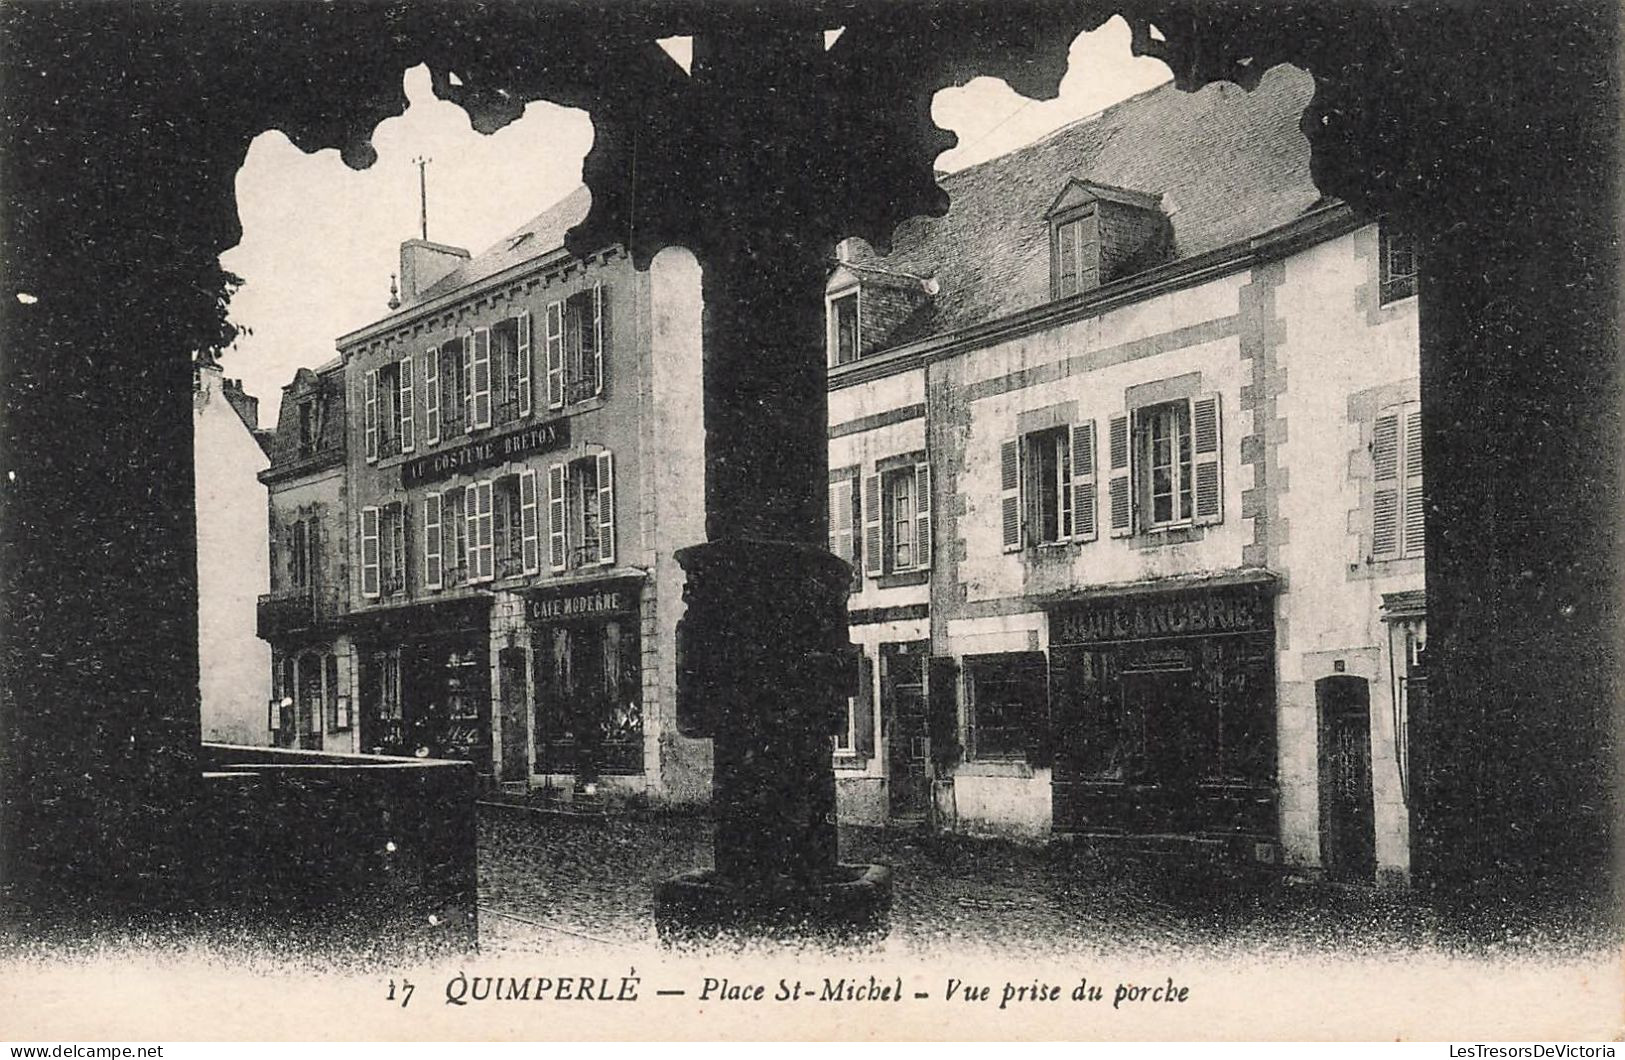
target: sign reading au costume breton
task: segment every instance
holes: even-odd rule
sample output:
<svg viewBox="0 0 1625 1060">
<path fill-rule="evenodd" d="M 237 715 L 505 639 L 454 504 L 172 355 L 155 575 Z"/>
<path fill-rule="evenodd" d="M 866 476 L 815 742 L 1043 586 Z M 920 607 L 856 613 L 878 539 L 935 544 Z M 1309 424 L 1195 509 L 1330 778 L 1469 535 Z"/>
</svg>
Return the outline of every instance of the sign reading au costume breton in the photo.
<svg viewBox="0 0 1625 1060">
<path fill-rule="evenodd" d="M 467 442 L 457 447 L 413 459 L 401 465 L 402 486 L 408 487 L 444 478 L 531 454 L 566 448 L 570 445 L 569 420 L 561 420 L 531 425 L 502 434 Z"/>
</svg>

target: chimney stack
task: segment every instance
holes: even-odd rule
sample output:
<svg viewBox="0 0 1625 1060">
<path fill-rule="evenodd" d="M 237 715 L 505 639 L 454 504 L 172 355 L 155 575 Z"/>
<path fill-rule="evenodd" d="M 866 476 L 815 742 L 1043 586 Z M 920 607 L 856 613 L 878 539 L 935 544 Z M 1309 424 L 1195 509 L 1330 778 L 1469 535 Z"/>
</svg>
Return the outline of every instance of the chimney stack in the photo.
<svg viewBox="0 0 1625 1060">
<path fill-rule="evenodd" d="M 409 306 L 421 300 L 422 293 L 457 267 L 470 260 L 472 254 L 466 249 L 435 243 L 420 238 L 403 241 L 400 248 L 400 301 L 403 306 Z"/>
</svg>

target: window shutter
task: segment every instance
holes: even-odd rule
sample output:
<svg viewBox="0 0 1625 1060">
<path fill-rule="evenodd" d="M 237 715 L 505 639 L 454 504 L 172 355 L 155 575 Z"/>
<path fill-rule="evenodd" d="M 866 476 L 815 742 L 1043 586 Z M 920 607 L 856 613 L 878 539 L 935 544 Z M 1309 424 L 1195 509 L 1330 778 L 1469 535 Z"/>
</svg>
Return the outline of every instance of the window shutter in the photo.
<svg viewBox="0 0 1625 1060">
<path fill-rule="evenodd" d="M 860 757 L 869 758 L 874 756 L 875 750 L 874 699 L 874 662 L 860 646 L 858 661 L 859 670 L 858 691 L 853 702 L 853 750 Z"/>
<path fill-rule="evenodd" d="M 565 571 L 567 561 L 566 546 L 566 503 L 565 499 L 566 467 L 563 463 L 552 463 L 548 469 L 548 516 L 550 544 L 550 569 L 554 571 Z"/>
<path fill-rule="evenodd" d="M 375 599 L 380 595 L 379 534 L 379 509 L 375 507 L 364 507 L 361 512 L 361 593 L 364 598 Z"/>
<path fill-rule="evenodd" d="M 490 350 L 490 328 L 476 328 L 474 332 L 473 359 L 471 370 L 473 385 L 473 405 L 476 428 L 487 428 L 491 425 L 492 411 Z"/>
<path fill-rule="evenodd" d="M 408 354 L 399 362 L 399 397 L 400 451 L 404 453 L 414 451 L 415 447 L 415 416 L 413 371 L 414 367 L 414 358 Z"/>
<path fill-rule="evenodd" d="M 1399 418 L 1397 414 L 1380 415 L 1374 424 L 1371 450 L 1373 481 L 1372 557 L 1376 559 L 1392 558 L 1400 554 Z"/>
<path fill-rule="evenodd" d="M 1073 426 L 1071 432 L 1071 448 L 1073 511 L 1073 536 L 1076 541 L 1085 542 L 1096 540 L 1098 536 L 1097 513 L 1097 494 L 1095 456 L 1095 423 L 1091 420 Z"/>
<path fill-rule="evenodd" d="M 1207 525 L 1221 523 L 1223 515 L 1222 462 L 1222 441 L 1220 397 L 1216 392 L 1192 400 L 1191 417 L 1193 439 L 1194 515 L 1194 525 Z"/>
<path fill-rule="evenodd" d="M 464 551 L 465 583 L 472 583 L 478 580 L 478 517 L 479 509 L 476 483 L 464 487 L 462 520 L 464 528 Z"/>
<path fill-rule="evenodd" d="M 533 574 L 539 571 L 539 549 L 538 504 L 536 474 L 534 470 L 525 470 L 519 476 L 520 488 L 521 561 L 523 574 Z"/>
<path fill-rule="evenodd" d="M 1109 455 L 1108 486 L 1110 510 L 1109 534 L 1113 537 L 1126 537 L 1132 534 L 1131 453 L 1129 423 L 1127 415 L 1109 417 Z"/>
<path fill-rule="evenodd" d="M 399 544 L 399 565 L 401 590 L 410 593 L 410 572 L 412 568 L 412 556 L 411 549 L 413 538 L 411 521 L 412 507 L 409 501 L 401 501 L 395 507 L 399 524 L 396 533 Z"/>
<path fill-rule="evenodd" d="M 853 552 L 855 542 L 853 519 L 853 494 L 851 479 L 843 477 L 829 485 L 829 548 L 831 553 L 850 563 L 856 562 Z"/>
<path fill-rule="evenodd" d="M 517 343 L 516 384 L 518 391 L 518 410 L 520 416 L 529 416 L 532 411 L 532 371 L 531 314 L 527 311 L 517 314 Z"/>
<path fill-rule="evenodd" d="M 370 462 L 378 460 L 379 437 L 378 432 L 377 369 L 369 369 L 364 376 L 364 419 L 365 459 Z"/>
<path fill-rule="evenodd" d="M 472 433 L 475 427 L 474 374 L 473 368 L 475 356 L 475 340 L 473 332 L 469 332 L 464 335 L 462 365 L 462 378 L 464 405 L 464 433 Z"/>
<path fill-rule="evenodd" d="M 1419 556 L 1424 553 L 1425 523 L 1423 483 L 1421 416 L 1419 409 L 1413 408 L 1405 412 L 1405 439 L 1403 455 L 1404 471 L 1404 484 L 1403 553 L 1409 556 Z"/>
<path fill-rule="evenodd" d="M 548 408 L 562 408 L 564 402 L 563 301 L 550 302 L 547 310 L 546 327 L 546 367 Z"/>
<path fill-rule="evenodd" d="M 1100 253 L 1099 218 L 1098 209 L 1081 219 L 1077 226 L 1079 240 L 1077 268 L 1078 272 L 1078 291 L 1088 291 L 1100 285 Z"/>
<path fill-rule="evenodd" d="M 616 561 L 615 504 L 613 455 L 610 451 L 597 455 L 599 563 L 603 565 L 613 565 Z"/>
<path fill-rule="evenodd" d="M 432 492 L 424 496 L 424 579 L 426 588 L 436 590 L 443 588 L 444 580 L 443 572 L 442 499 L 441 494 Z"/>
<path fill-rule="evenodd" d="M 603 390 L 607 313 L 607 307 L 603 283 L 599 283 L 594 286 L 593 304 L 594 314 L 593 328 L 594 342 L 593 369 L 594 395 L 601 394 Z"/>
<path fill-rule="evenodd" d="M 915 465 L 916 505 L 916 569 L 929 569 L 931 562 L 931 527 L 932 523 L 931 510 L 930 471 L 929 464 L 924 461 Z"/>
<path fill-rule="evenodd" d="M 866 555 L 866 576 L 877 579 L 884 571 L 884 556 L 882 543 L 881 496 L 881 481 L 878 475 L 865 476 L 863 493 L 864 509 L 864 548 Z"/>
<path fill-rule="evenodd" d="M 493 503 L 493 484 L 490 480 L 477 483 L 479 507 L 478 569 L 481 580 L 491 580 L 494 576 Z"/>
<path fill-rule="evenodd" d="M 425 396 L 425 445 L 436 445 L 440 440 L 441 421 L 440 410 L 441 396 L 439 374 L 439 351 L 432 347 L 426 353 L 423 364 L 423 384 Z"/>
<path fill-rule="evenodd" d="M 1020 457 L 1020 439 L 1012 439 L 1001 443 L 1000 462 L 1001 517 L 1003 552 L 1015 552 L 1022 548 L 1022 529 Z"/>
</svg>

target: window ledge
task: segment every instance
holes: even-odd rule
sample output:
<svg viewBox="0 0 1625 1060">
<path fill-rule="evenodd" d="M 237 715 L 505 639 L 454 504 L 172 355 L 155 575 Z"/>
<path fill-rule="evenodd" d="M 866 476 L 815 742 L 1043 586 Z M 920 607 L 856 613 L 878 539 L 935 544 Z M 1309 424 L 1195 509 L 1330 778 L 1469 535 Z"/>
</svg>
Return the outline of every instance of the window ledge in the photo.
<svg viewBox="0 0 1625 1060">
<path fill-rule="evenodd" d="M 1207 526 L 1180 525 L 1152 528 L 1138 532 L 1131 539 L 1134 548 L 1158 548 L 1191 543 L 1201 540 L 1205 537 Z"/>
<path fill-rule="evenodd" d="M 835 753 L 833 760 L 833 766 L 838 771 L 850 773 L 867 771 L 870 760 L 870 757 L 854 754 Z"/>
<path fill-rule="evenodd" d="M 1034 776 L 1034 769 L 1025 759 L 991 759 L 970 759 L 960 764 L 955 771 L 957 776 L 996 777 L 1030 779 Z"/>
<path fill-rule="evenodd" d="M 927 569 L 881 574 L 878 578 L 869 580 L 877 583 L 879 588 L 884 589 L 913 586 L 928 584 L 931 572 Z"/>
</svg>

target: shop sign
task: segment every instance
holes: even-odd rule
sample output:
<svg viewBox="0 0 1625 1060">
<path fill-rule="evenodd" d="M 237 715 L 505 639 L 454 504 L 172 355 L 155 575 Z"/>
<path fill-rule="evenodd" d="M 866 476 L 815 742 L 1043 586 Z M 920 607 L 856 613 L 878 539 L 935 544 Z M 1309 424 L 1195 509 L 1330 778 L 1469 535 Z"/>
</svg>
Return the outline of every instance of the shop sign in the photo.
<svg viewBox="0 0 1625 1060">
<path fill-rule="evenodd" d="M 638 600 L 636 588 L 621 584 L 617 586 L 584 587 L 575 591 L 532 596 L 526 599 L 526 619 L 533 623 L 555 622 L 604 617 L 629 613 L 635 610 Z"/>
<path fill-rule="evenodd" d="M 562 420 L 529 425 L 503 434 L 465 443 L 450 449 L 415 458 L 401 465 L 402 487 L 409 487 L 533 454 L 567 448 L 570 443 L 569 420 Z"/>
<path fill-rule="evenodd" d="M 1051 642 L 1057 644 L 1078 644 L 1163 637 L 1209 635 L 1270 629 L 1273 618 L 1272 601 L 1267 595 L 1250 589 L 1218 589 L 1200 593 L 1120 597 L 1058 606 L 1051 619 Z"/>
</svg>

